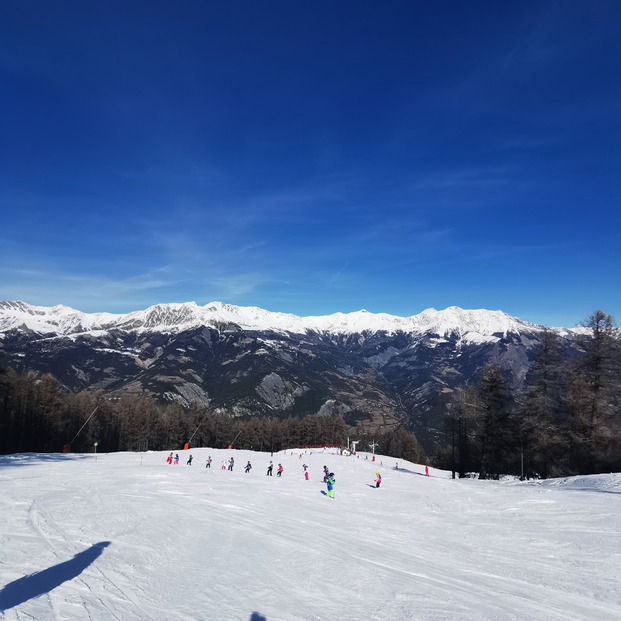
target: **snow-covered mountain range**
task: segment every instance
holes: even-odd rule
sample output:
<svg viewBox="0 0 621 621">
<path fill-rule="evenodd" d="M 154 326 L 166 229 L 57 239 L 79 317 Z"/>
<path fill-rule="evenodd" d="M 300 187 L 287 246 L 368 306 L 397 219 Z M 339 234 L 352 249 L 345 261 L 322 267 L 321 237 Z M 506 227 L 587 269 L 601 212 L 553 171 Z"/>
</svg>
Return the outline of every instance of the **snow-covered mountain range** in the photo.
<svg viewBox="0 0 621 621">
<path fill-rule="evenodd" d="M 357 312 L 305 317 L 268 311 L 257 307 L 243 307 L 214 302 L 201 307 L 194 302 L 162 304 L 126 314 L 84 313 L 62 305 L 51 307 L 33 306 L 20 301 L 0 302 L 0 333 L 14 329 L 29 330 L 36 333 L 64 335 L 115 329 L 166 332 L 175 332 L 202 327 L 215 327 L 233 324 L 244 330 L 283 332 L 302 334 L 311 331 L 334 334 L 374 333 L 381 332 L 392 335 L 399 332 L 414 334 L 431 333 L 441 336 L 454 333 L 469 341 L 487 340 L 511 333 L 539 331 L 542 327 L 513 317 L 501 311 L 465 310 L 455 306 L 442 310 L 428 309 L 415 316 L 401 317 L 382 313 L 376 314 L 363 310 Z"/>
<path fill-rule="evenodd" d="M 0 356 L 15 369 L 51 373 L 69 390 L 101 389 L 114 396 L 129 392 L 146 392 L 157 398 L 177 402 L 186 406 L 196 401 L 236 416 L 301 416 L 311 413 L 341 413 L 351 424 L 361 420 L 373 425 L 405 424 L 415 431 L 421 442 L 429 448 L 444 413 L 447 400 L 456 386 L 475 381 L 485 364 L 496 364 L 515 387 L 521 387 L 543 328 L 498 311 L 468 310 L 452 307 L 440 311 L 429 309 L 408 318 L 362 311 L 312 317 L 304 317 L 214 302 L 201 307 L 194 303 L 158 305 L 128 314 L 85 313 L 63 306 L 41 307 L 15 301 L 0 303 Z M 578 329 L 555 328 L 568 352 L 573 346 Z"/>
</svg>

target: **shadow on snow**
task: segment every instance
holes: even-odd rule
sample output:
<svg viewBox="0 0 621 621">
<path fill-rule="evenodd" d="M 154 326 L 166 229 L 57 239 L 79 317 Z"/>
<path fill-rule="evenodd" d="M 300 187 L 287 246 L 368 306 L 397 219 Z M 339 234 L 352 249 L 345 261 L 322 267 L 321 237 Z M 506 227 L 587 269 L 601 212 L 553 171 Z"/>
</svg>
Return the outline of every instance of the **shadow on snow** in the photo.
<svg viewBox="0 0 621 621">
<path fill-rule="evenodd" d="M 400 468 L 392 468 L 392 470 L 399 472 L 425 477 L 428 476 L 423 473 L 410 470 L 406 468 L 398 467 Z"/>
<path fill-rule="evenodd" d="M 0 468 L 15 466 L 24 466 L 35 465 L 46 462 L 60 462 L 70 460 L 76 460 L 91 459 L 95 454 L 74 454 L 52 453 L 19 453 L 17 454 L 10 454 L 0 455 Z"/>
<path fill-rule="evenodd" d="M 18 579 L 6 585 L 0 592 L 0 613 L 43 594 L 48 593 L 61 584 L 76 577 L 81 573 L 101 555 L 103 551 L 111 542 L 107 541 L 95 544 L 88 549 L 75 555 L 72 559 L 43 570 Z"/>
</svg>

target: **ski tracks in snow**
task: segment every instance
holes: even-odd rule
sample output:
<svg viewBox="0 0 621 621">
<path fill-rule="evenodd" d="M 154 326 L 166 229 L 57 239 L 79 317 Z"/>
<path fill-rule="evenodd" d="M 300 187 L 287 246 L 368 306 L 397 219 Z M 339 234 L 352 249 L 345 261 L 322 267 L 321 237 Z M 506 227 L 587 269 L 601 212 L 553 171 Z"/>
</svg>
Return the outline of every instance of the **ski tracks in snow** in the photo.
<svg viewBox="0 0 621 621">
<path fill-rule="evenodd" d="M 81 617 L 96 620 L 105 617 L 119 620 L 123 619 L 140 618 L 133 612 L 136 608 L 140 609 L 138 602 L 106 575 L 96 560 L 70 581 L 62 584 L 47 595 L 56 620 Z M 57 521 L 53 520 L 40 506 L 40 501 L 34 500 L 28 512 L 28 515 L 33 528 L 52 551 L 52 555 L 60 562 L 67 561 L 70 554 L 76 555 L 82 552 Z M 85 590 L 91 594 L 86 598 L 81 594 Z M 130 603 L 129 607 L 121 604 Z"/>
<path fill-rule="evenodd" d="M 109 541 L 110 545 L 52 589 L 5 612 L 7 621 L 62 619 L 174 620 L 217 619 L 248 621 L 254 611 L 270 621 L 330 621 L 343 618 L 382 621 L 452 621 L 495 620 L 606 621 L 619 618 L 621 586 L 618 576 L 620 541 L 617 500 L 613 494 L 587 494 L 560 483 L 530 485 L 502 483 L 409 476 L 384 467 L 382 488 L 370 489 L 368 484 L 379 464 L 328 455 L 304 455 L 313 478 L 326 463 L 338 473 L 335 500 L 320 495 L 325 486 L 316 480 L 305 481 L 298 457 L 278 455 L 286 469 L 283 478 L 265 477 L 263 468 L 272 455 L 197 448 L 193 451 L 197 463 L 211 454 L 215 462 L 234 453 L 239 464 L 250 458 L 256 468 L 250 474 L 165 465 L 165 452 L 144 455 L 121 454 L 40 464 L 1 474 L 0 521 L 0 568 L 9 583 L 26 575 L 54 569 Z M 606 491 L 608 483 L 592 481 Z M 593 480 L 577 481 L 582 488 Z"/>
<path fill-rule="evenodd" d="M 81 497 L 65 498 L 63 489 L 56 489 L 32 500 L 25 512 L 8 537 L 23 539 L 29 552 L 27 564 L 21 566 L 31 571 L 15 581 L 1 586 L 12 586 L 12 601 L 18 601 L 19 606 L 8 608 L 4 613 L 7 620 L 24 618 L 65 620 L 70 619 L 115 619 L 119 621 L 154 618 L 142 606 L 132 592 L 130 580 L 110 570 L 101 554 L 115 554 L 105 549 L 109 543 L 92 540 L 91 533 L 84 533 L 84 537 L 71 537 L 62 523 L 85 510 L 92 513 L 101 507 L 102 499 L 96 494 L 89 494 L 88 501 Z M 55 516 L 42 507 L 49 503 L 56 512 Z M 43 587 L 48 592 L 40 592 Z"/>
</svg>

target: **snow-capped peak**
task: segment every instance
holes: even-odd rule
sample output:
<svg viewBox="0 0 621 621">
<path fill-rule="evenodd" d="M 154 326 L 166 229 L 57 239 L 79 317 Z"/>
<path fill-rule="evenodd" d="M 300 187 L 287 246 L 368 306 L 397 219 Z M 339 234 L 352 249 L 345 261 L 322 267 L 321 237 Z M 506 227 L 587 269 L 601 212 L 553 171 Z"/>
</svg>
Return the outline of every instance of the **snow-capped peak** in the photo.
<svg viewBox="0 0 621 621">
<path fill-rule="evenodd" d="M 483 309 L 471 310 L 464 310 L 454 305 L 440 312 L 434 309 L 425 310 L 419 315 L 413 318 L 423 332 L 431 332 L 441 335 L 452 333 L 463 335 L 469 333 L 475 333 L 485 336 L 496 334 L 505 335 L 510 332 L 519 333 L 524 330 L 536 330 L 541 328 L 513 317 L 501 311 L 491 311 Z"/>
<path fill-rule="evenodd" d="M 32 306 L 20 301 L 0 302 L 0 333 L 19 328 L 42 334 L 68 334 L 111 329 L 174 332 L 204 326 L 212 327 L 232 324 L 246 330 L 265 330 L 296 333 L 311 331 L 338 334 L 377 332 L 433 333 L 442 336 L 453 334 L 463 337 L 470 335 L 473 340 L 485 339 L 494 335 L 540 330 L 540 326 L 528 323 L 500 311 L 468 310 L 453 306 L 441 311 L 429 308 L 417 315 L 403 317 L 363 310 L 349 313 L 335 313 L 330 315 L 301 317 L 295 315 L 268 311 L 257 307 L 242 307 L 215 301 L 200 307 L 194 302 L 162 304 L 126 314 L 84 313 L 62 305 L 47 307 Z"/>
</svg>

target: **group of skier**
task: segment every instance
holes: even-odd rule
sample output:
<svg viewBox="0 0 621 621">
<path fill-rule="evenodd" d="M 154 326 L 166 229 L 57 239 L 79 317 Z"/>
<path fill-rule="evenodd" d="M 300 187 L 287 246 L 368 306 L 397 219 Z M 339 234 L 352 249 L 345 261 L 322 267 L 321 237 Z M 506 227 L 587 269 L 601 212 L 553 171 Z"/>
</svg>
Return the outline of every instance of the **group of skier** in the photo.
<svg viewBox="0 0 621 621">
<path fill-rule="evenodd" d="M 173 464 L 178 466 L 179 462 L 179 455 L 177 454 L 176 453 L 173 459 L 173 453 L 171 452 L 166 460 L 169 465 Z M 185 464 L 191 466 L 193 459 L 193 457 L 190 453 L 188 460 Z"/>
<path fill-rule="evenodd" d="M 323 481 L 327 486 L 326 497 L 334 498 L 335 475 L 324 464 L 323 469 L 324 474 Z M 179 455 L 171 452 L 166 460 L 168 464 L 179 465 Z M 227 469 L 225 464 L 228 463 L 228 471 L 233 471 L 234 463 L 234 459 L 232 456 L 227 462 L 222 461 L 222 470 Z M 382 479 L 380 473 L 376 471 L 375 487 L 379 489 Z M 266 476 L 272 476 L 274 466 L 271 460 L 267 469 Z M 309 480 L 308 466 L 303 464 L 303 468 L 305 480 Z M 281 477 L 284 471 L 282 464 L 278 463 L 277 476 Z M 249 473 L 252 468 L 251 462 L 249 460 L 244 469 L 244 473 Z M 212 457 L 208 456 L 205 467 L 211 469 Z M 186 465 L 191 465 L 193 458 L 190 454 Z M 426 475 L 429 476 L 427 467 L 426 469 Z"/>
<path fill-rule="evenodd" d="M 323 469 L 324 474 L 323 481 L 327 486 L 327 496 L 334 498 L 334 493 L 335 477 L 333 472 L 332 474 L 324 464 Z M 179 455 L 171 452 L 166 460 L 169 465 L 179 465 Z M 226 463 L 228 463 L 228 470 L 233 472 L 234 462 L 234 458 L 232 457 L 227 461 L 222 460 L 222 470 L 227 469 Z M 375 488 L 379 488 L 382 480 L 379 470 L 374 481 Z M 267 469 L 266 476 L 272 476 L 274 465 L 271 460 Z M 302 466 L 304 473 L 305 480 L 309 480 L 308 466 L 304 463 Z M 282 464 L 278 463 L 277 476 L 281 477 L 284 471 Z M 244 469 L 244 473 L 249 473 L 252 468 L 251 462 L 249 460 Z M 208 456 L 205 467 L 211 469 L 212 457 Z M 193 458 L 190 454 L 186 465 L 191 465 Z M 429 471 L 427 466 L 425 466 L 425 475 L 429 477 Z M 395 463 L 395 470 L 398 470 L 398 463 Z M 300 453 L 300 459 L 303 454 Z"/>
<path fill-rule="evenodd" d="M 273 463 L 271 460 L 267 469 L 266 476 L 272 476 L 273 474 Z M 281 477 L 284 470 L 283 466 L 279 462 L 277 472 L 277 476 Z"/>
<path fill-rule="evenodd" d="M 323 466 L 324 476 L 323 482 L 327 484 L 327 496 L 334 499 L 334 492 L 335 478 L 334 473 L 330 472 L 326 465 Z M 173 453 L 171 452 L 167 459 L 168 464 L 179 465 L 179 455 L 176 453 L 173 459 Z M 231 457 L 228 462 L 222 461 L 222 470 L 225 470 L 225 463 L 228 463 L 228 470 L 233 471 L 235 458 Z M 271 460 L 267 469 L 266 476 L 272 476 L 273 470 L 273 463 Z M 303 468 L 305 480 L 309 480 L 308 468 L 307 464 L 303 464 Z M 281 477 L 284 471 L 282 464 L 278 463 L 277 476 Z M 252 468 L 251 462 L 249 460 L 244 469 L 244 473 L 249 473 Z M 211 469 L 212 457 L 208 456 L 205 467 Z M 193 458 L 190 454 L 186 465 L 191 465 Z M 380 487 L 378 482 L 377 487 Z"/>
</svg>

